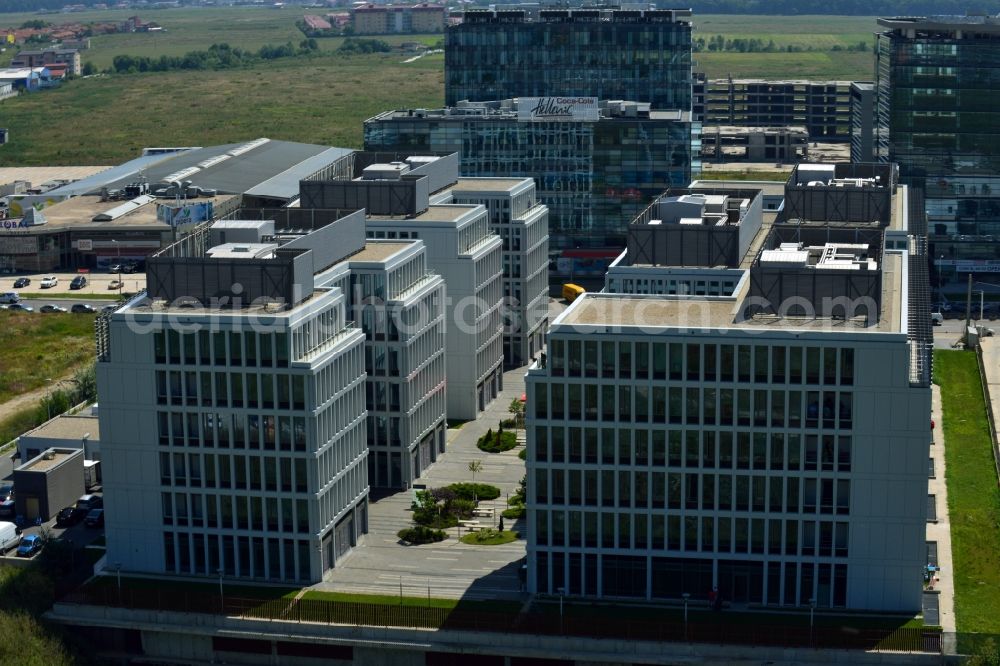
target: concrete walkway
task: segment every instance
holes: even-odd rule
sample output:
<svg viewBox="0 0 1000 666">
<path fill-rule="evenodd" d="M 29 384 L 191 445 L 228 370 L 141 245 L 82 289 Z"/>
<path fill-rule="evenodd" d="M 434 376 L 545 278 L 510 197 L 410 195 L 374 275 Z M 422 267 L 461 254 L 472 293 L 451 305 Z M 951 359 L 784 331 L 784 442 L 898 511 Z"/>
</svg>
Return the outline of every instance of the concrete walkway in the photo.
<svg viewBox="0 0 1000 666">
<path fill-rule="evenodd" d="M 954 581 L 946 480 L 945 443 L 943 435 L 940 386 L 932 385 L 932 418 L 937 426 L 932 430 L 933 442 L 930 448 L 930 456 L 933 461 L 935 476 L 928 481 L 928 493 L 935 495 L 937 519 L 935 523 L 927 523 L 926 540 L 937 542 L 937 557 L 939 570 L 933 582 L 933 589 L 939 593 L 939 604 L 940 624 L 944 632 L 956 632 L 954 609 Z"/>
<path fill-rule="evenodd" d="M 1000 338 L 994 337 L 985 337 L 980 339 L 980 343 L 987 382 L 988 393 L 994 419 L 1000 419 Z M 1000 423 L 994 423 L 998 430 L 996 434 L 1000 439 Z"/>
<path fill-rule="evenodd" d="M 477 546 L 460 543 L 458 528 L 448 529 L 448 539 L 439 543 L 413 546 L 400 543 L 397 532 L 412 525 L 411 503 L 414 498 L 414 491 L 402 491 L 373 500 L 369 507 L 369 531 L 363 542 L 328 575 L 327 580 L 314 586 L 316 590 L 397 596 L 479 599 L 523 599 L 517 570 L 526 551 L 524 539 L 498 546 Z M 476 474 L 475 481 L 499 487 L 502 494 L 496 500 L 480 502 L 480 509 L 494 509 L 493 516 L 476 518 L 484 526 L 493 526 L 506 506 L 506 498 L 515 492 L 525 473 L 525 464 L 518 456 L 519 447 L 505 453 L 493 454 L 482 452 L 476 446 L 479 437 L 491 428 L 496 431 L 500 420 L 511 418 L 508 408 L 512 399 L 524 393 L 524 367 L 505 373 L 503 391 L 476 420 L 448 430 L 446 452 L 416 482 L 430 488 L 472 481 L 469 463 L 475 459 L 481 462 L 482 470 Z M 505 528 L 523 532 L 525 522 L 505 520 Z"/>
</svg>

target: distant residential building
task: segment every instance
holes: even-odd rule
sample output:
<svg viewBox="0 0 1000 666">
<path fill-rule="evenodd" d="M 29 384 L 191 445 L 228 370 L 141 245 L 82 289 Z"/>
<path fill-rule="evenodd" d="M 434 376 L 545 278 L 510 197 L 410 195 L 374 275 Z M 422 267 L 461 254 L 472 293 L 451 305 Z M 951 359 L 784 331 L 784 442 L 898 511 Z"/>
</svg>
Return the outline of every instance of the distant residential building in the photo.
<svg viewBox="0 0 1000 666">
<path fill-rule="evenodd" d="M 876 161 L 874 136 L 875 122 L 875 106 L 874 82 L 852 82 L 850 87 L 851 101 L 851 161 L 855 163 L 864 163 Z"/>
<path fill-rule="evenodd" d="M 634 10 L 591 8 L 548 8 L 535 12 L 519 9 L 467 9 L 460 24 L 449 26 L 445 33 L 445 105 L 453 106 L 462 101 L 487 101 L 529 96 L 596 97 L 607 100 L 631 100 L 650 104 L 652 109 L 690 111 L 692 102 L 691 37 L 690 10 Z"/>
<path fill-rule="evenodd" d="M 10 68 L 0 69 L 0 85 L 10 85 L 13 90 L 17 92 L 23 91 L 30 92 L 39 90 L 42 86 L 42 80 L 48 80 L 48 69 L 42 68 L 18 67 L 20 68 Z"/>
<path fill-rule="evenodd" d="M 331 23 L 327 20 L 318 16 L 308 14 L 303 16 L 303 20 L 307 28 L 314 31 L 323 31 L 330 30 L 332 27 Z"/>
<path fill-rule="evenodd" d="M 877 34 L 875 98 L 877 156 L 880 161 L 899 163 L 901 180 L 923 190 L 926 199 L 931 253 L 938 285 L 952 285 L 963 293 L 969 273 L 978 281 L 996 283 L 1000 270 L 1000 148 L 995 132 L 1000 123 L 1000 108 L 994 100 L 1000 73 L 1000 55 L 997 50 L 1000 27 L 991 16 L 932 16 L 877 19 L 883 31 Z"/>
<path fill-rule="evenodd" d="M 80 75 L 82 71 L 81 57 L 77 49 L 49 49 L 45 50 L 22 50 L 11 60 L 11 68 L 23 67 L 30 68 L 46 66 L 50 64 L 65 64 L 68 68 L 68 72 L 72 75 Z"/>
<path fill-rule="evenodd" d="M 0 84 L 0 101 L 13 97 L 17 97 L 18 93 L 14 88 L 13 81 L 2 81 Z"/>
<path fill-rule="evenodd" d="M 918 612 L 926 567 L 925 545 L 931 336 L 926 261 L 918 241 L 926 228 L 906 185 L 897 185 L 892 165 L 801 165 L 786 183 L 786 210 L 778 224 L 756 227 L 750 262 L 731 271 L 732 255 L 714 251 L 753 231 L 757 194 L 752 189 L 700 196 L 693 193 L 659 200 L 636 223 L 634 240 L 620 263 L 614 293 L 589 293 L 576 300 L 549 328 L 547 353 L 527 373 L 528 585 L 530 593 L 651 600 L 709 599 L 714 589 L 725 602 L 779 607 Z M 685 266 L 676 265 L 694 255 L 671 246 L 678 241 L 706 250 Z"/>
<path fill-rule="evenodd" d="M 424 3 L 412 5 L 381 5 L 371 4 L 355 8 L 352 12 L 354 32 L 359 35 L 368 34 L 417 33 L 439 33 L 444 31 L 446 8 L 442 5 Z"/>
<path fill-rule="evenodd" d="M 695 80 L 695 97 L 699 103 L 695 109 L 695 119 L 703 121 L 705 125 L 732 125 L 758 127 L 802 126 L 806 128 L 812 141 L 850 141 L 851 132 L 850 81 L 765 80 L 761 79 L 706 79 L 701 77 Z"/>
<path fill-rule="evenodd" d="M 697 150 L 698 125 L 691 122 L 689 112 L 652 110 L 649 104 L 627 101 L 599 101 L 595 98 L 523 97 L 514 100 L 468 103 L 436 110 L 416 109 L 386 112 L 365 121 L 365 149 L 404 152 L 459 152 L 463 177 L 534 177 L 539 199 L 548 207 L 551 250 L 597 253 L 587 258 L 599 277 L 624 244 L 626 224 L 655 196 L 670 187 L 684 187 L 701 168 Z M 575 270 L 572 265 L 564 271 L 567 275 Z"/>
</svg>

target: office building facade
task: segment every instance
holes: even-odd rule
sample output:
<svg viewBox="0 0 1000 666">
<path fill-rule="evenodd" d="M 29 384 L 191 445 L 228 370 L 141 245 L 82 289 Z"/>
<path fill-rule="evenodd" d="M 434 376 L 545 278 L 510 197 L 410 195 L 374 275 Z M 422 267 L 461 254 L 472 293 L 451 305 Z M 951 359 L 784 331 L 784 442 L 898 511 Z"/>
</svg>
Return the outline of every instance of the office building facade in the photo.
<svg viewBox="0 0 1000 666">
<path fill-rule="evenodd" d="M 604 99 L 626 99 L 650 103 L 654 109 L 691 110 L 691 37 L 690 10 L 559 9 L 542 9 L 536 17 L 521 9 L 485 9 L 465 10 L 461 23 L 445 29 L 445 104 L 452 106 L 463 100 L 485 101 L 527 96 L 594 96 Z"/>
<path fill-rule="evenodd" d="M 995 93 L 1000 81 L 1000 27 L 986 16 L 961 17 L 883 18 L 878 21 L 883 31 L 877 35 L 876 62 L 876 149 L 879 160 L 899 163 L 902 181 L 923 189 L 926 200 L 931 251 L 938 286 L 962 288 L 971 272 L 977 281 L 996 282 L 1000 267 L 1000 144 L 996 128 L 1000 126 L 1000 111 L 995 103 Z"/>
<path fill-rule="evenodd" d="M 422 151 L 457 152 L 461 157 L 461 174 L 467 177 L 534 177 L 539 199 L 548 207 L 551 250 L 614 248 L 611 259 L 624 244 L 626 224 L 667 187 L 684 187 L 700 169 L 699 124 L 691 122 L 688 112 L 651 110 L 648 104 L 629 102 L 599 102 L 593 98 L 581 98 L 565 112 L 548 119 L 533 112 L 546 98 L 524 98 L 496 102 L 463 104 L 453 108 L 386 112 L 365 122 L 365 149 L 417 153 Z"/>
<path fill-rule="evenodd" d="M 449 191 L 451 201 L 457 204 L 478 204 L 486 207 L 491 228 L 502 240 L 504 319 L 503 350 L 505 367 L 511 368 L 523 365 L 543 348 L 548 319 L 548 208 L 538 202 L 534 181 L 530 179 L 480 178 L 461 178 Z"/>
<path fill-rule="evenodd" d="M 927 307 L 925 256 L 911 256 L 908 189 L 870 180 L 866 186 L 873 197 L 890 193 L 894 212 L 890 221 L 829 221 L 804 219 L 772 227 L 743 277 L 710 294 L 641 287 L 630 293 L 621 279 L 618 293 L 584 294 L 553 322 L 548 335 L 548 353 L 527 374 L 529 590 L 539 593 L 647 599 L 705 599 L 716 587 L 725 601 L 766 605 L 911 612 L 920 609 L 925 550 L 927 418 L 930 409 L 929 326 L 915 328 L 907 310 Z M 627 263 L 659 281 L 681 272 L 696 278 L 698 267 L 657 266 L 637 256 Z M 805 195 L 838 194 L 833 181 Z M 722 278 L 711 268 L 702 279 Z"/>
<path fill-rule="evenodd" d="M 112 314 L 99 318 L 97 373 L 109 558 L 126 571 L 227 577 L 250 580 L 313 583 L 321 579 L 367 532 L 368 487 L 365 392 L 365 334 L 348 321 L 345 293 L 315 284 L 313 273 L 364 247 L 364 214 L 360 211 L 307 234 L 290 229 L 282 241 L 275 241 L 274 223 L 263 221 L 226 229 L 227 243 L 206 228 L 169 247 L 147 263 L 148 288 Z"/>
<path fill-rule="evenodd" d="M 409 488 L 444 452 L 446 427 L 444 285 L 442 278 L 428 270 L 422 241 L 367 241 L 363 249 L 318 278 L 321 283 L 336 287 L 348 296 L 348 311 L 365 335 L 366 404 L 368 416 L 367 438 L 369 483 L 372 487 Z"/>
<path fill-rule="evenodd" d="M 486 207 L 479 204 L 462 205 L 451 203 L 446 191 L 458 181 L 458 156 L 403 156 L 393 153 L 357 153 L 355 166 L 356 178 L 349 180 L 314 180 L 301 182 L 300 209 L 307 211 L 332 211 L 361 208 L 367 212 L 366 233 L 370 239 L 394 241 L 421 240 L 425 246 L 427 265 L 444 279 L 446 292 L 445 325 L 447 412 L 449 419 L 474 419 L 496 396 L 502 387 L 503 329 L 502 240 L 491 229 Z"/>
</svg>

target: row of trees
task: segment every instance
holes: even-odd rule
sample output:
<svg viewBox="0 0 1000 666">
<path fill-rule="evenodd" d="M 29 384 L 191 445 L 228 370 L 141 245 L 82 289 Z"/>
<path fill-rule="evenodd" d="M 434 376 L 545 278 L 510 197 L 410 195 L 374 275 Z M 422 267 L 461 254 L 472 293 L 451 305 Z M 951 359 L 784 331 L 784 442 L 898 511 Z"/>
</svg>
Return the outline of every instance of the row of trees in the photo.
<svg viewBox="0 0 1000 666">
<path fill-rule="evenodd" d="M 204 51 L 192 51 L 182 56 L 171 56 L 163 55 L 158 57 L 123 55 L 114 56 L 112 70 L 116 73 L 127 73 L 181 70 L 214 70 L 244 67 L 260 61 L 306 56 L 318 51 L 318 45 L 315 39 L 301 40 L 297 48 L 290 41 L 283 45 L 266 45 L 255 51 L 231 46 L 226 43 L 214 44 Z M 88 74 L 85 68 L 84 75 Z"/>
<path fill-rule="evenodd" d="M 754 38 L 740 38 L 726 39 L 721 33 L 707 38 L 694 38 L 692 45 L 693 51 L 755 53 L 762 52 L 766 53 L 775 52 L 799 52 L 816 50 L 811 46 L 788 45 L 780 46 L 776 45 L 773 39 L 766 42 L 762 39 Z M 837 44 L 831 47 L 831 51 L 855 51 L 864 52 L 868 50 L 868 44 L 862 40 L 857 43 L 845 46 Z"/>
<path fill-rule="evenodd" d="M 349 55 L 390 52 L 392 47 L 385 41 L 376 39 L 348 38 L 341 45 L 337 50 L 338 53 Z"/>
</svg>

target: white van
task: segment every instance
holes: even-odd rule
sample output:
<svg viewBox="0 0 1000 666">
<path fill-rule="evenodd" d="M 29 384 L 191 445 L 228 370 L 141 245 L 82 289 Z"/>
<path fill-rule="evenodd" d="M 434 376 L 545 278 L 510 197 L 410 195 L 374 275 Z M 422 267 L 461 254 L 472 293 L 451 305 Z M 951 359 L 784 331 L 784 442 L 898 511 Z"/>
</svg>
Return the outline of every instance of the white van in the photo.
<svg viewBox="0 0 1000 666">
<path fill-rule="evenodd" d="M 8 550 L 18 545 L 20 538 L 19 536 L 21 531 L 15 524 L 8 522 L 0 522 L 0 554 L 4 554 Z"/>
</svg>

